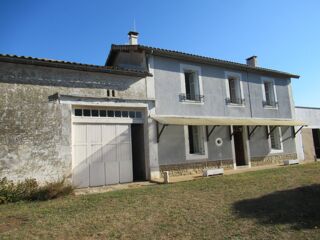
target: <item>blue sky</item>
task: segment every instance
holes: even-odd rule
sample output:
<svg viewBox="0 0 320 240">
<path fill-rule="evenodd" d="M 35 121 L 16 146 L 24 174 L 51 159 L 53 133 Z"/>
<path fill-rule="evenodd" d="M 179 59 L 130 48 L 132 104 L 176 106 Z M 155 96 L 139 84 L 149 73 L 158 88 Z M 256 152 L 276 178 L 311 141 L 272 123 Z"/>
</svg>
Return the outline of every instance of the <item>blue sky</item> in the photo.
<svg viewBox="0 0 320 240">
<path fill-rule="evenodd" d="M 136 29 L 140 34 L 139 43 L 147 45 L 176 50 L 244 63 L 246 58 L 252 55 L 257 55 L 260 66 L 299 74 L 302 78 L 293 80 L 293 91 L 296 105 L 320 107 L 320 1 L 316 0 L 270 0 L 266 1 L 240 0 L 215 1 L 211 0 L 197 0 L 125 1 L 90 0 L 64 1 L 35 1 L 1 0 L 0 5 L 0 27 L 1 31 L 0 44 L 0 53 L 14 54 L 103 65 L 112 43 L 122 44 L 127 42 L 127 33 L 133 26 L 133 18 L 136 23 Z"/>
</svg>

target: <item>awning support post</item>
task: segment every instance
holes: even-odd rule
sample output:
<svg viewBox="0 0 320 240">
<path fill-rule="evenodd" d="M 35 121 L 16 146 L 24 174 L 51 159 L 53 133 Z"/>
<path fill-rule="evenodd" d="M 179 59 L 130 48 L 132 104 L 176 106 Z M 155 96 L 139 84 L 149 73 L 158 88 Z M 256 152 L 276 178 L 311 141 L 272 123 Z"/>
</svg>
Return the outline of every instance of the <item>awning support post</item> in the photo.
<svg viewBox="0 0 320 240">
<path fill-rule="evenodd" d="M 249 141 L 251 137 L 255 131 L 259 126 L 255 126 L 251 132 L 248 125 L 247 127 L 248 137 Z"/>
<path fill-rule="evenodd" d="M 267 126 L 266 125 L 267 133 L 267 139 L 269 139 L 269 137 L 274 130 L 275 130 L 277 126 L 274 126 L 270 131 L 269 133 L 268 130 Z"/>
<path fill-rule="evenodd" d="M 299 131 L 300 132 L 304 126 L 301 126 L 298 130 L 294 132 L 294 138 L 295 138 Z M 292 129 L 293 127 L 293 132 L 295 130 L 293 126 Z"/>
<path fill-rule="evenodd" d="M 159 133 L 159 122 L 156 122 L 157 134 L 157 143 L 159 143 L 161 134 L 162 134 L 164 130 L 167 125 L 168 124 L 164 124 L 161 129 Z"/>
<path fill-rule="evenodd" d="M 210 131 L 209 132 L 209 128 L 210 127 L 206 126 L 206 134 L 207 140 L 208 142 L 211 135 L 217 126 L 216 124 L 215 127 L 214 125 Z"/>
<path fill-rule="evenodd" d="M 231 141 L 234 134 L 234 132 L 231 133 L 231 130 L 232 126 L 230 124 L 229 128 L 230 140 Z"/>
</svg>

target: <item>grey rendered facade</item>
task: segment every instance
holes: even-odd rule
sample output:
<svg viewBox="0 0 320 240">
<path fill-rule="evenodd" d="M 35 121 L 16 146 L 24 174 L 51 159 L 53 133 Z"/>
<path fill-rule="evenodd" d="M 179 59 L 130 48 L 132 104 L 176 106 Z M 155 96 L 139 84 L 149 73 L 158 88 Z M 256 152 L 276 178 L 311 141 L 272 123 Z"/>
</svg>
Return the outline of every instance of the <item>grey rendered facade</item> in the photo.
<svg viewBox="0 0 320 240">
<path fill-rule="evenodd" d="M 234 63 L 220 60 L 138 45 L 133 32 L 129 45 L 112 45 L 105 67 L 2 55 L 0 59 L 0 109 L 1 133 L 0 140 L 0 177 L 8 177 L 12 179 L 35 178 L 42 182 L 64 177 L 74 180 L 77 158 L 82 159 L 77 149 L 83 143 L 75 144 L 82 135 L 76 126 L 85 125 L 87 129 L 92 126 L 111 126 L 126 125 L 131 132 L 128 138 L 131 145 L 128 158 L 134 164 L 126 170 L 133 172 L 132 181 L 139 175 L 140 179 L 151 179 L 160 177 L 162 171 L 169 171 L 171 175 L 199 173 L 208 167 L 236 168 L 242 166 L 250 167 L 256 165 L 277 163 L 284 160 L 297 158 L 295 131 L 299 123 L 295 122 L 295 113 L 291 90 L 291 78 L 299 77 L 292 74 L 257 67 L 252 65 Z M 185 71 L 195 75 L 199 84 L 197 90 L 201 97 L 195 101 L 188 101 Z M 106 180 L 110 153 L 104 155 L 104 145 L 96 153 L 84 158 L 86 162 L 100 162 L 104 167 Z M 92 180 L 94 165 L 89 166 L 88 174 L 81 175 L 79 187 L 109 184 L 102 178 Z M 271 107 L 265 104 L 266 96 L 265 81 L 271 84 L 275 103 Z M 233 105 L 230 84 L 231 80 L 235 82 L 241 98 L 239 103 Z M 272 149 L 272 131 L 279 131 L 278 149 Z M 167 117 L 176 118 L 175 124 L 162 124 L 161 119 Z M 108 110 L 121 113 L 118 117 L 111 118 L 106 114 Z M 239 140 L 244 162 L 238 165 L 239 149 Z M 140 119 L 130 118 L 130 113 L 141 113 Z M 93 144 L 84 143 L 87 152 L 91 150 Z M 194 119 L 211 122 L 204 124 L 195 123 Z M 223 143 L 220 147 L 216 143 L 217 139 L 221 139 Z M 198 140 L 197 144 L 191 142 L 190 138 Z M 195 153 L 193 148 L 200 148 L 200 152 Z M 84 114 L 86 110 L 90 110 L 89 116 Z M 182 119 L 186 120 L 183 124 L 178 122 Z M 86 130 L 85 134 L 89 136 L 90 132 Z M 221 119 L 226 120 L 221 125 Z M 219 119 L 220 124 L 215 123 Z"/>
</svg>

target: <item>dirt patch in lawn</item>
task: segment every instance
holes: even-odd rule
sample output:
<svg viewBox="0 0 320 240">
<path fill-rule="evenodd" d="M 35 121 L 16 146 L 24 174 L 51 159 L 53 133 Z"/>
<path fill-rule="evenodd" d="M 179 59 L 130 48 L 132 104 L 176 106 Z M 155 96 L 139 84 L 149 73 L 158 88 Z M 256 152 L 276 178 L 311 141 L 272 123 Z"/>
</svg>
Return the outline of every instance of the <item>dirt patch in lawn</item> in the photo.
<svg viewBox="0 0 320 240">
<path fill-rule="evenodd" d="M 29 221 L 28 218 L 21 216 L 9 216 L 5 218 L 1 224 L 0 222 L 0 233 L 4 233 L 17 228 L 21 227 L 21 226 L 26 224 Z"/>
</svg>

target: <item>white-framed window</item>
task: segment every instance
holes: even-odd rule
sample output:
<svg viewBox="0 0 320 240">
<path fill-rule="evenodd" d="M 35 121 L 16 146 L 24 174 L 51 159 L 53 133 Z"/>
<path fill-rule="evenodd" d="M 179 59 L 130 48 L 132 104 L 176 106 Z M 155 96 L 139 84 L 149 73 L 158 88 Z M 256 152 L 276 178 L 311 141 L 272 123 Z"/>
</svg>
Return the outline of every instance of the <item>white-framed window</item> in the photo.
<svg viewBox="0 0 320 240">
<path fill-rule="evenodd" d="M 225 74 L 226 82 L 226 93 L 227 97 L 226 101 L 228 104 L 237 105 L 244 105 L 243 87 L 242 85 L 241 74 L 237 73 L 230 72 L 226 72 Z"/>
<path fill-rule="evenodd" d="M 103 118 L 129 118 L 133 119 L 137 118 L 138 119 L 142 119 L 143 116 L 141 111 L 126 110 L 110 109 L 100 109 L 85 107 L 86 108 L 77 107 L 73 109 L 73 116 L 78 117 Z"/>
<path fill-rule="evenodd" d="M 266 107 L 271 107 L 276 108 L 278 104 L 277 99 L 276 90 L 274 82 L 274 79 L 270 78 L 263 77 L 261 78 L 262 86 L 263 102 L 263 106 Z"/>
<path fill-rule="evenodd" d="M 194 126 L 188 125 L 190 126 L 184 126 L 185 141 L 186 151 L 186 156 L 187 160 L 189 160 L 204 159 L 208 157 L 208 148 L 206 138 L 205 140 L 204 127 L 202 126 Z"/>
<path fill-rule="evenodd" d="M 182 64 L 180 65 L 181 83 L 181 92 L 179 96 L 181 102 L 201 103 L 204 99 L 203 94 L 202 82 L 201 73 L 201 69 L 199 66 L 195 66 L 191 65 Z"/>
<path fill-rule="evenodd" d="M 269 144 L 270 144 L 271 153 L 283 152 L 283 148 L 282 137 L 281 127 L 271 126 L 269 126 L 269 132 L 272 131 L 270 134 L 270 140 Z"/>
</svg>

